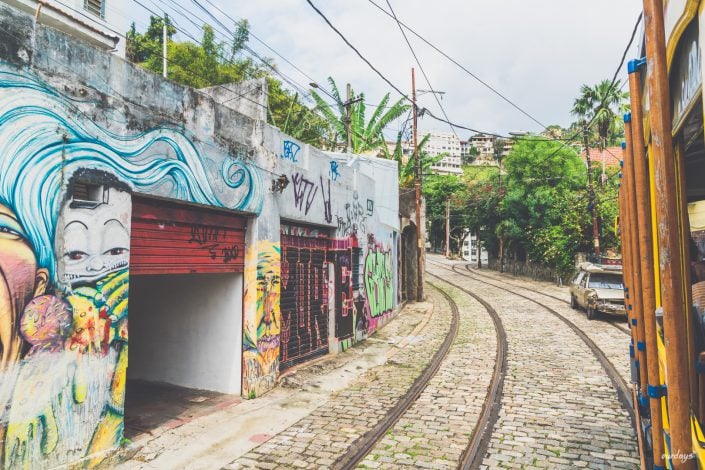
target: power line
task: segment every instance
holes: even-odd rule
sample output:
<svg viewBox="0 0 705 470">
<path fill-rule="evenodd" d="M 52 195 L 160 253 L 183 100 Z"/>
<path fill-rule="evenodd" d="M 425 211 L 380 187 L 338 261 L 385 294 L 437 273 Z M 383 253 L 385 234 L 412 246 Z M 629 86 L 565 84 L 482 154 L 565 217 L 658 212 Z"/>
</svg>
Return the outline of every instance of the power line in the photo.
<svg viewBox="0 0 705 470">
<path fill-rule="evenodd" d="M 631 47 L 636 35 L 640 23 L 642 19 L 642 12 L 638 16 L 636 23 L 634 27 L 629 41 L 624 51 L 619 64 L 616 69 L 609 87 L 598 108 L 603 108 L 611 91 L 616 83 L 619 72 L 624 64 L 629 48 Z M 556 154 L 571 141 L 573 141 L 584 131 L 576 131 L 570 138 L 563 142 L 561 146 L 538 163 L 542 163 Z M 595 113 L 589 122 L 585 126 L 588 130 L 594 123 L 599 113 Z"/>
<path fill-rule="evenodd" d="M 249 52 L 255 58 L 261 62 L 273 72 L 281 77 L 302 95 L 310 100 L 310 93 L 307 92 L 302 85 L 275 68 L 265 59 L 260 56 L 248 46 L 244 46 L 243 49 Z M 230 39 L 229 35 L 234 38 L 234 33 L 197 0 L 192 0 L 196 5 L 219 25 L 222 30 L 214 28 L 214 31 L 218 31 L 225 39 Z M 208 23 L 188 8 L 178 5 L 181 11 L 181 17 L 184 11 L 190 15 L 186 19 L 197 28 L 201 28 Z M 260 39 L 257 40 L 264 45 L 314 82 L 317 82 L 302 71 L 291 62 L 269 46 Z M 203 45 L 196 38 L 175 24 L 178 30 L 198 44 Z M 324 94 L 334 99 L 336 98 L 327 90 L 316 83 L 316 87 L 322 90 Z M 206 0 L 219 11 L 236 23 L 234 19 L 226 14 L 210 1 Z M 190 18 L 192 16 L 204 23 L 199 25 Z M 355 135 L 367 142 L 368 140 L 355 131 Z M 140 5 L 158 17 L 158 14 L 141 4 Z M 220 58 L 227 62 L 232 63 L 229 59 L 218 54 Z M 333 104 L 324 102 L 330 108 L 334 108 Z M 371 107 L 380 107 L 373 104 L 365 103 Z M 167 0 L 171 3 L 177 5 L 174 0 Z M 157 0 L 163 4 L 163 0 Z M 310 109 L 304 106 L 305 110 Z M 155 0 L 151 0 L 153 4 Z"/>
<path fill-rule="evenodd" d="M 412 99 L 395 85 L 383 74 L 352 44 L 350 42 L 341 31 L 336 28 L 320 9 L 319 9 L 313 4 L 311 0 L 306 0 L 311 7 L 325 22 L 358 56 L 362 60 L 385 82 L 407 101 L 413 103 Z M 465 127 L 449 121 L 441 120 L 429 112 L 429 115 L 434 119 L 451 124 L 456 127 L 461 128 Z M 498 134 L 487 132 L 480 132 L 489 135 L 498 135 Z"/>
<path fill-rule="evenodd" d="M 444 57 L 464 71 L 469 75 L 519 111 L 544 129 L 548 127 L 543 124 L 500 92 L 469 70 L 442 50 L 427 40 L 407 25 L 397 19 L 393 12 L 391 14 L 375 2 L 372 0 L 367 0 L 373 5 L 388 16 L 392 17 L 399 25 L 404 27 L 410 32 Z"/>
<path fill-rule="evenodd" d="M 451 124 L 446 112 L 440 101 L 439 97 L 431 84 L 429 79 L 405 32 L 393 9 L 389 0 L 385 0 L 399 28 L 401 33 L 413 56 L 419 68 L 423 75 L 426 82 L 430 89 L 432 94 L 441 110 L 446 120 L 449 121 L 450 127 L 456 138 L 459 138 L 452 123 Z"/>
</svg>

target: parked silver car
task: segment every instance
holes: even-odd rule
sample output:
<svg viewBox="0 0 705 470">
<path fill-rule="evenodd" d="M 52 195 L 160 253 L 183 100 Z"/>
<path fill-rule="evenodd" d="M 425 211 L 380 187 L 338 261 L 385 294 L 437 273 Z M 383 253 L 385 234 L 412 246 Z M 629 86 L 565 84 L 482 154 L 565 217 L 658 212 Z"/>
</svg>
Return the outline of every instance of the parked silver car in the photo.
<svg viewBox="0 0 705 470">
<path fill-rule="evenodd" d="M 588 319 L 593 319 L 598 312 L 618 316 L 626 316 L 623 281 L 621 266 L 603 266 L 590 263 L 582 263 L 570 286 L 570 306 L 575 309 L 582 308 L 586 310 Z"/>
</svg>

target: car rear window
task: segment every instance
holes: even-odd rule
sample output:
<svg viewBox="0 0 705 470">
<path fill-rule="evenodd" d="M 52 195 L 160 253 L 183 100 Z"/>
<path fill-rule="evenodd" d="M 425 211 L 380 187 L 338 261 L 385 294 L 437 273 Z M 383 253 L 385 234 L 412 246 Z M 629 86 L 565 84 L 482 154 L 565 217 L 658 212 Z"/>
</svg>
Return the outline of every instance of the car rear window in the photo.
<svg viewBox="0 0 705 470">
<path fill-rule="evenodd" d="M 588 286 L 590 288 L 618 289 L 623 289 L 622 275 L 609 274 L 601 273 L 592 273 L 590 276 Z"/>
</svg>

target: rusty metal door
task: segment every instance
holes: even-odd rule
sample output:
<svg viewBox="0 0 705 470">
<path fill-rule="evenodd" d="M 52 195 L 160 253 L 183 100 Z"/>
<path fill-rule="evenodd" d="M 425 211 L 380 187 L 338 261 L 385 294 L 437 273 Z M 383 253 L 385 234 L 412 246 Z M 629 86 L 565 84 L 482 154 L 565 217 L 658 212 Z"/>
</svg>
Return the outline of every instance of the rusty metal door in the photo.
<svg viewBox="0 0 705 470">
<path fill-rule="evenodd" d="M 283 225 L 281 238 L 282 256 L 281 313 L 282 321 L 281 325 L 280 370 L 328 353 L 328 323 L 329 307 L 327 250 L 329 243 L 328 235 L 321 230 Z"/>
</svg>

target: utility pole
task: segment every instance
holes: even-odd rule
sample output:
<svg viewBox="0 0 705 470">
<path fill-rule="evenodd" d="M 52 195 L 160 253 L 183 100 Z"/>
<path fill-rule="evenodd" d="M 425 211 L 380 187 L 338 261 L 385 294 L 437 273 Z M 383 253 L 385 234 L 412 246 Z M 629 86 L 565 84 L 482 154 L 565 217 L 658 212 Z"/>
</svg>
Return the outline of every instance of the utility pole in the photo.
<svg viewBox="0 0 705 470">
<path fill-rule="evenodd" d="M 351 146 L 351 109 L 352 91 L 350 83 L 348 83 L 346 88 L 347 96 L 347 100 L 345 104 L 346 106 L 346 132 L 347 138 L 345 152 L 347 153 Z"/>
<path fill-rule="evenodd" d="M 362 97 L 354 98 L 352 96 L 352 89 L 350 84 L 348 83 L 346 88 L 347 94 L 347 100 L 343 105 L 346 109 L 346 139 L 345 154 L 349 151 L 352 152 L 352 143 L 351 120 L 351 108 L 352 104 L 362 101 Z"/>
<path fill-rule="evenodd" d="M 167 79 L 167 28 L 168 16 L 165 14 L 163 21 L 163 77 Z"/>
<path fill-rule="evenodd" d="M 477 268 L 480 269 L 482 268 L 481 252 L 482 248 L 481 240 L 480 235 L 480 230 L 478 227 L 476 234 L 476 247 L 477 253 Z"/>
<path fill-rule="evenodd" d="M 417 118 L 415 78 L 414 67 L 411 71 L 412 85 L 413 129 L 414 159 L 415 183 L 415 213 L 417 237 L 417 301 L 423 301 L 424 297 L 424 288 L 423 283 L 424 275 L 424 260 L 423 260 L 425 241 L 422 237 L 421 222 L 421 195 L 420 168 L 418 148 Z"/>
<path fill-rule="evenodd" d="M 595 256 L 599 257 L 601 254 L 600 247 L 598 226 L 597 205 L 592 177 L 592 172 L 588 136 L 589 129 L 585 123 L 583 125 L 584 141 L 586 156 L 587 173 L 589 198 L 592 209 L 593 236 L 594 252 Z"/>
<path fill-rule="evenodd" d="M 447 258 L 450 257 L 450 249 L 449 245 L 450 237 L 450 198 L 446 198 L 446 209 L 445 238 L 445 242 L 446 252 L 445 254 Z"/>
</svg>

